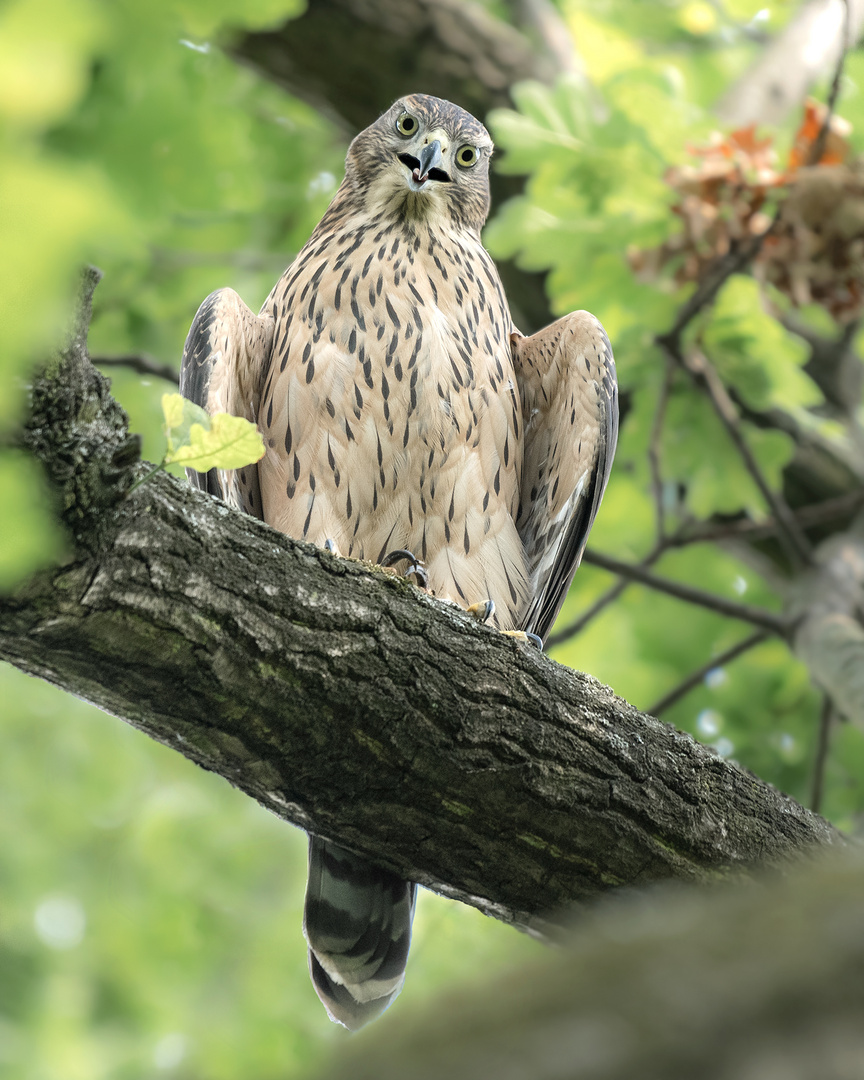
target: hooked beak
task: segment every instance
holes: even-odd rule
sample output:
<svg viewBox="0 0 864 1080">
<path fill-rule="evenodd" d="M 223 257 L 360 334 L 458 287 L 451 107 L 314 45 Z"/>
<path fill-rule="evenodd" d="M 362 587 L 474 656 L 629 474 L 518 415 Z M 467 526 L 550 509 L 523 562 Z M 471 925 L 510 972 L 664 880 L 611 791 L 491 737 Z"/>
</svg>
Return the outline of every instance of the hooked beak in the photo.
<svg viewBox="0 0 864 1080">
<path fill-rule="evenodd" d="M 415 182 L 422 183 L 429 179 L 430 174 L 433 169 L 439 170 L 443 162 L 440 142 L 436 139 L 422 148 L 419 160 L 419 167 L 414 170 L 412 175 Z"/>
<path fill-rule="evenodd" d="M 443 163 L 440 140 L 433 140 L 431 143 L 424 145 L 418 158 L 406 153 L 399 154 L 398 158 L 410 171 L 415 191 L 421 189 L 427 181 L 450 182 L 452 177 L 440 167 Z"/>
</svg>

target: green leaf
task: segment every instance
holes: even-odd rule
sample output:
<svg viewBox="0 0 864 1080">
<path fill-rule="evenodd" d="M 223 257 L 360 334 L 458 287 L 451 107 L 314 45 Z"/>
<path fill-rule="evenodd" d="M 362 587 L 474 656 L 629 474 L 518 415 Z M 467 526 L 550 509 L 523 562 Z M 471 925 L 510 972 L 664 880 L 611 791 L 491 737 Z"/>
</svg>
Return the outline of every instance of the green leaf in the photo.
<svg viewBox="0 0 864 1080">
<path fill-rule="evenodd" d="M 662 442 L 664 474 L 668 480 L 676 480 L 684 488 L 687 506 L 701 520 L 716 514 L 736 514 L 744 510 L 757 519 L 766 513 L 763 497 L 708 401 L 682 388 L 672 391 L 668 404 Z M 794 441 L 782 431 L 760 429 L 744 423 L 743 434 L 768 484 L 775 489 L 780 489 L 782 468 L 790 461 L 795 451 Z"/>
<path fill-rule="evenodd" d="M 165 464 L 177 464 L 203 473 L 212 468 L 235 469 L 257 462 L 264 455 L 265 449 L 260 433 L 254 424 L 243 418 L 220 413 L 211 416 L 205 410 L 178 394 L 163 394 L 162 401 L 168 449 L 165 458 Z"/>
<path fill-rule="evenodd" d="M 750 406 L 759 409 L 777 407 L 793 412 L 807 406 L 820 403 L 822 399 L 818 388 L 800 368 L 810 353 L 800 338 L 790 333 L 764 310 L 759 284 L 750 277 L 736 274 L 726 282 L 715 303 L 708 326 L 703 335 L 704 347 L 725 381 L 734 385 Z"/>
</svg>

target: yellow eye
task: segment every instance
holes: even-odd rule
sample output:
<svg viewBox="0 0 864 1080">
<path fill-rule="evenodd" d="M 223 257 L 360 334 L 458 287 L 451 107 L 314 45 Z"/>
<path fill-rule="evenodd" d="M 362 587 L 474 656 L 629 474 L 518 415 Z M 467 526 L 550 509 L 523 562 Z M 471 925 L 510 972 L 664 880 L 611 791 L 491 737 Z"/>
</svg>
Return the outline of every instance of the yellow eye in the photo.
<svg viewBox="0 0 864 1080">
<path fill-rule="evenodd" d="M 409 137 L 413 135 L 417 132 L 419 125 L 417 119 L 407 112 L 403 112 L 398 118 L 396 122 L 396 128 L 399 133 L 405 137 Z"/>
<path fill-rule="evenodd" d="M 479 152 L 477 147 L 466 145 L 459 148 L 456 155 L 457 164 L 465 168 L 469 168 L 475 165 L 479 158 Z"/>
</svg>

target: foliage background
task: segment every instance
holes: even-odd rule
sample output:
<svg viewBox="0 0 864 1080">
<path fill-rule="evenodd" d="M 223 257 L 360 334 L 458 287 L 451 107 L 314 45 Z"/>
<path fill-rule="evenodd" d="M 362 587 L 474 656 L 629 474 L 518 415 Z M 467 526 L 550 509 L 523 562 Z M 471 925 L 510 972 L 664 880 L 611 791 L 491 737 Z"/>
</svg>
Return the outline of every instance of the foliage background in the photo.
<svg viewBox="0 0 864 1080">
<path fill-rule="evenodd" d="M 0 1078 L 282 1077 L 307 1074 L 344 1038 L 325 1018 L 307 978 L 301 926 L 306 841 L 214 777 L 87 705 L 4 666 L 1 671 L 0 835 Z M 339 182 L 347 137 L 333 122 L 227 58 L 215 44 L 224 26 L 237 26 L 237 5 L 209 0 L 8 0 L 0 6 L 0 279 L 4 332 L 0 424 L 10 433 L 23 407 L 28 369 L 52 348 L 68 319 L 78 266 L 89 260 L 104 270 L 90 338 L 93 355 L 141 354 L 175 365 L 196 306 L 213 289 L 229 283 L 255 309 L 317 221 Z M 614 343 L 627 409 L 616 466 L 591 547 L 631 562 L 646 557 L 655 537 L 648 446 L 664 365 L 652 337 L 669 327 L 685 293 L 667 281 L 640 284 L 627 266 L 627 248 L 657 246 L 675 229 L 663 173 L 713 130 L 710 106 L 759 49 L 749 30 L 774 31 L 792 14 L 792 3 L 613 0 L 561 0 L 588 76 L 513 88 L 514 107 L 487 118 L 501 152 L 498 168 L 531 176 L 524 194 L 495 209 L 485 239 L 493 254 L 544 271 L 554 312 L 585 306 L 601 317 Z M 665 717 L 806 802 L 817 736 L 820 695 L 782 642 L 770 640 L 710 676 Z M 648 707 L 686 674 L 742 637 L 744 629 L 726 618 L 632 586 L 581 635 L 555 649 L 554 658 L 596 675 L 637 706 Z M 536 951 L 534 943 L 464 907 L 424 893 L 404 996 L 380 1026 L 468 979 L 486 978 Z M 671 392 L 663 445 L 670 513 L 709 517 L 746 508 L 757 520 L 766 510 L 709 409 L 680 384 Z M 819 398 L 800 368 L 806 350 L 763 310 L 750 279 L 732 278 L 701 328 L 717 357 L 746 358 L 745 369 L 728 374 L 761 402 L 802 416 Z M 63 551 L 38 473 L 12 448 L 0 450 L 0 585 L 8 587 Z M 666 552 L 655 568 L 679 580 L 775 610 L 778 589 L 750 563 L 711 544 Z M 839 725 L 832 741 L 823 811 L 853 829 L 864 807 L 864 737 L 850 725 Z M 112 381 L 150 460 L 161 458 L 160 380 L 112 366 Z M 856 150 L 864 133 L 864 59 L 848 56 L 839 110 L 852 122 Z M 613 578 L 585 565 L 560 618 L 565 625 L 601 595 Z M 788 437 L 750 431 L 763 470 L 776 481 L 794 450 Z M 244 27 L 266 27 L 300 12 L 295 0 L 246 0 Z M 807 414 L 825 440 L 840 439 L 835 423 Z M 782 156 L 796 125 L 774 134 Z M 809 309 L 802 316 L 824 332 L 824 313 Z"/>
</svg>

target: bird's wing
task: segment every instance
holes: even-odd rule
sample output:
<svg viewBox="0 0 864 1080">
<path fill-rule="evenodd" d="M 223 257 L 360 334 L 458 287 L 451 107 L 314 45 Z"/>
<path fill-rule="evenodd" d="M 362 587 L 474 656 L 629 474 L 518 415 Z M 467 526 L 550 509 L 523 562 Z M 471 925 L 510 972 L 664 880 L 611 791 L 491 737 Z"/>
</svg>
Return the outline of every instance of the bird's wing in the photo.
<svg viewBox="0 0 864 1080">
<path fill-rule="evenodd" d="M 608 337 L 599 321 L 588 312 L 578 310 L 532 336 L 511 335 L 514 364 L 522 403 L 523 430 L 523 459 L 517 527 L 526 555 L 533 595 L 522 628 L 536 634 L 545 642 L 577 569 L 606 486 L 616 446 L 618 425 L 618 396 L 614 361 Z"/>
<path fill-rule="evenodd" d="M 225 288 L 214 292 L 201 304 L 186 339 L 181 366 L 180 393 L 211 413 L 226 412 L 256 422 L 263 381 L 269 367 L 275 322 L 270 315 L 256 316 L 232 289 Z M 206 474 L 187 469 L 187 476 L 193 485 L 256 517 L 263 517 L 257 466 L 253 464 L 242 469 L 228 471 L 212 469 Z"/>
</svg>

